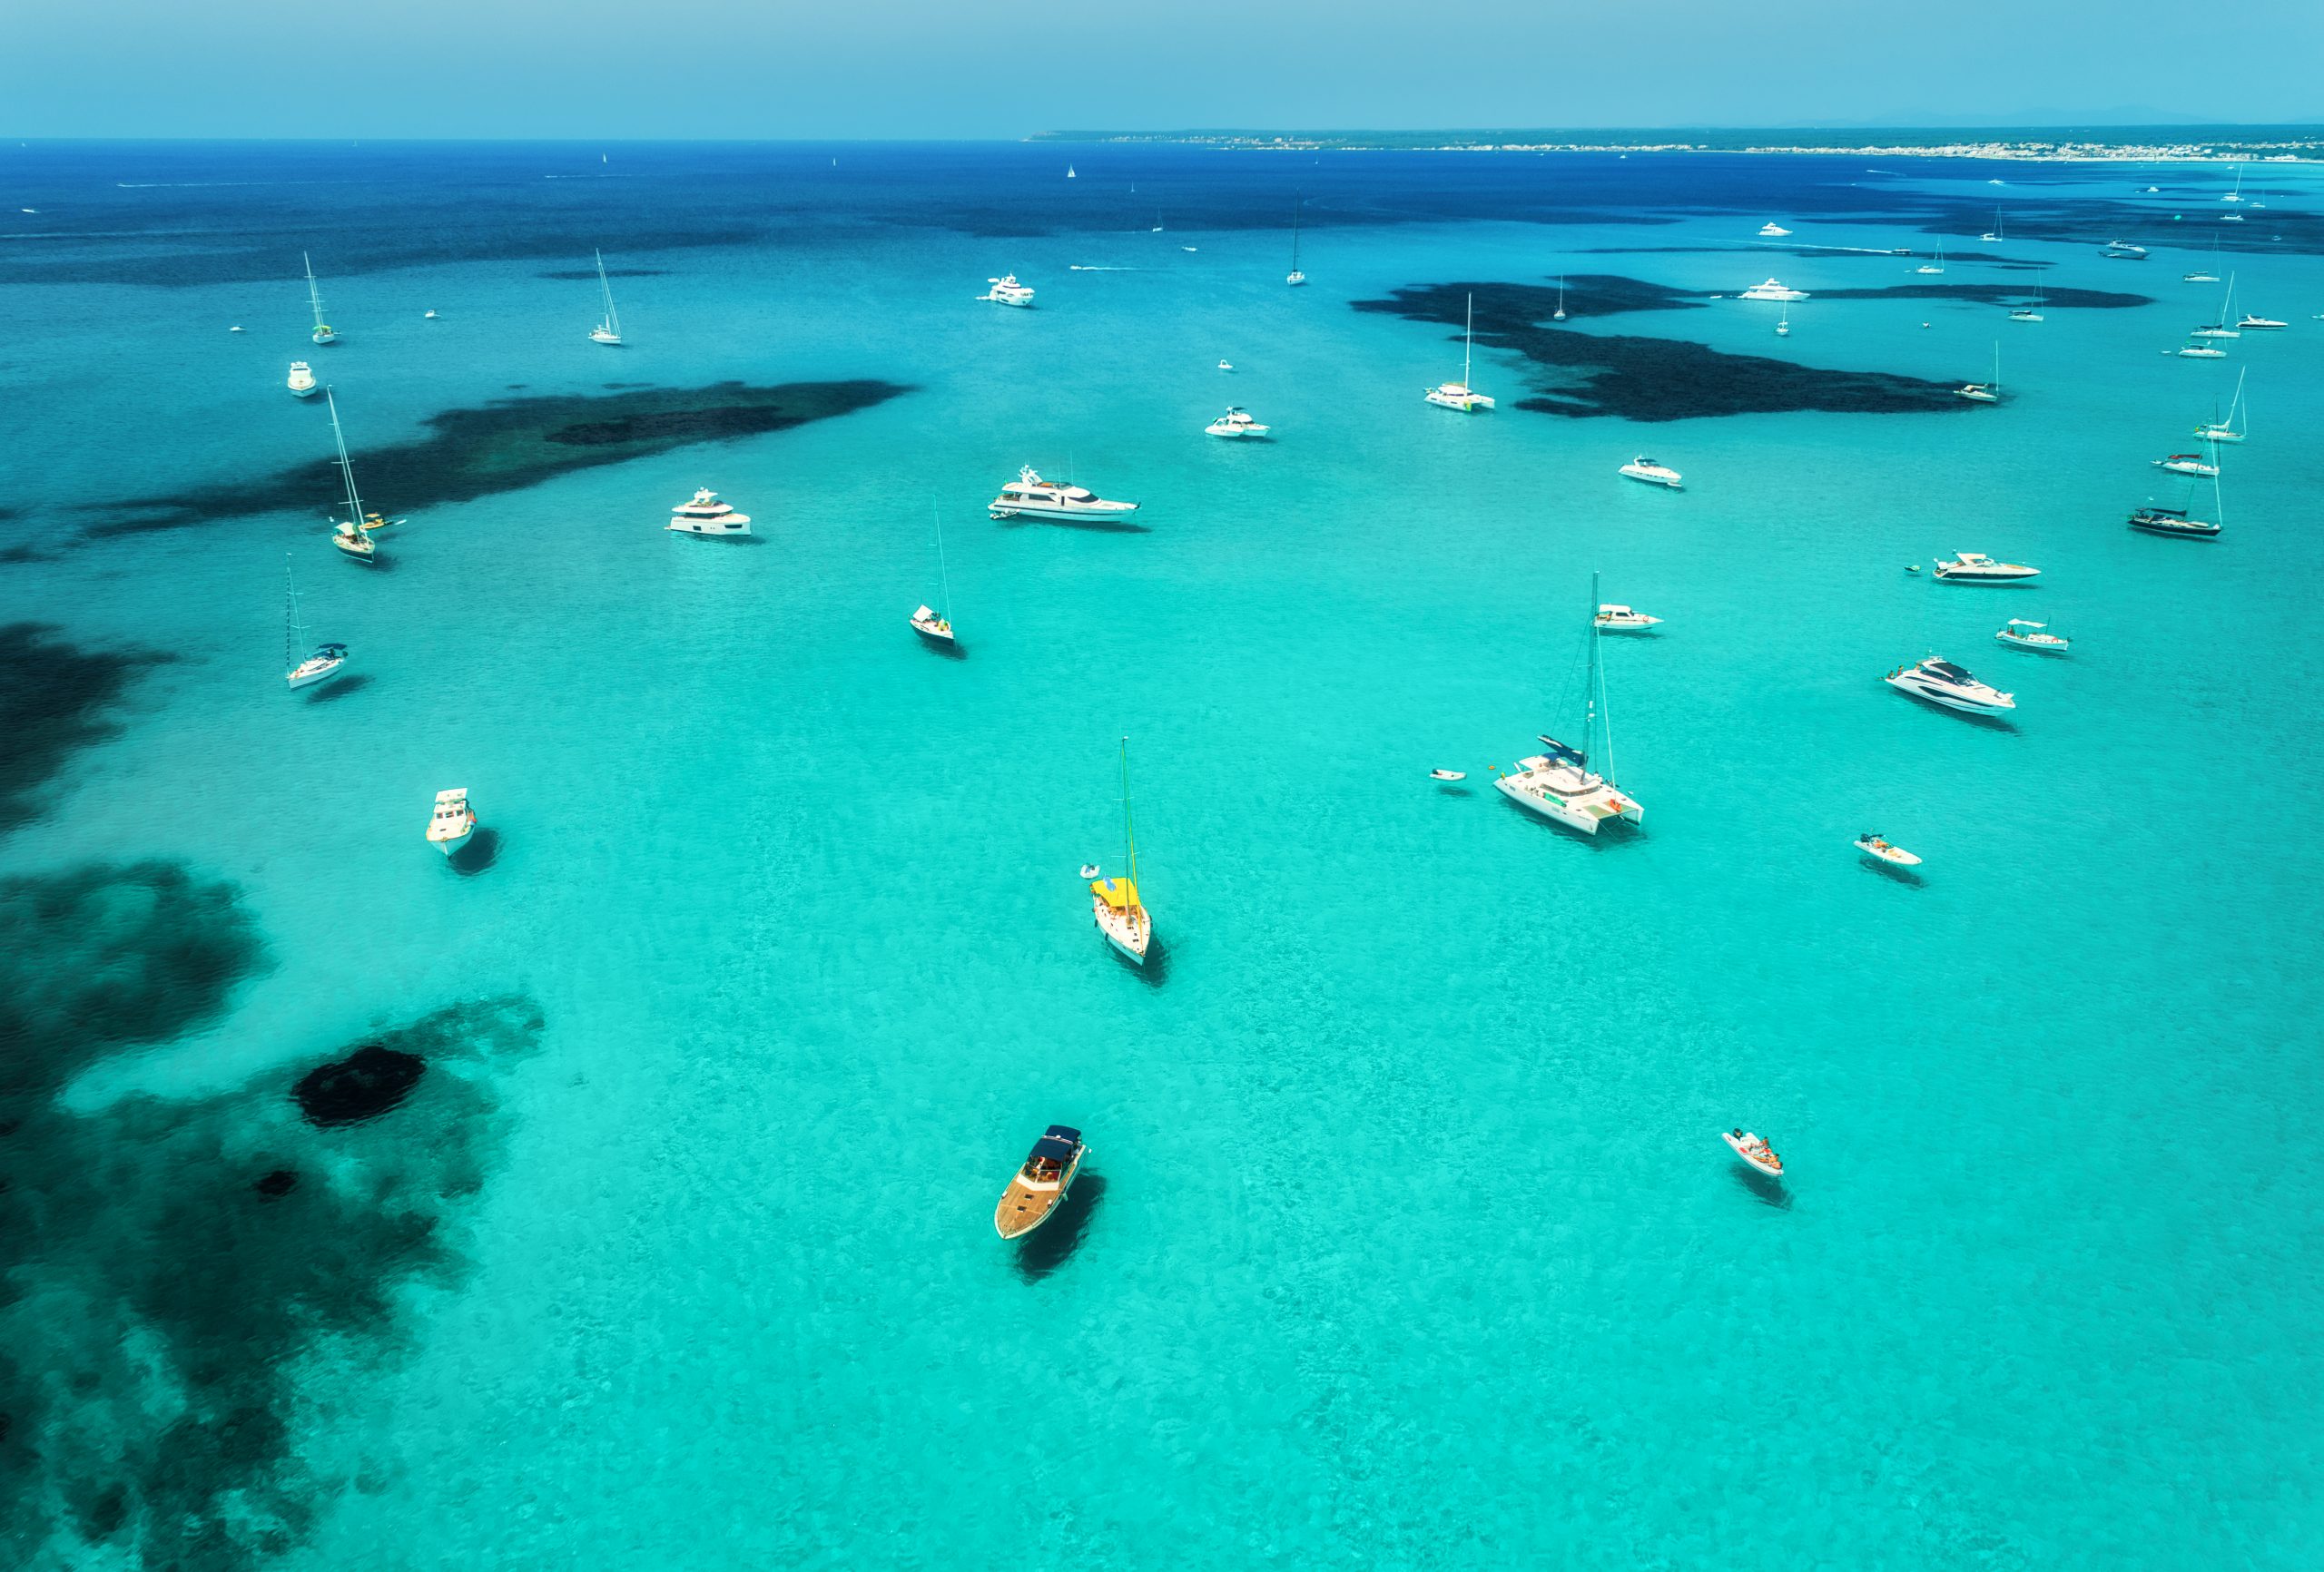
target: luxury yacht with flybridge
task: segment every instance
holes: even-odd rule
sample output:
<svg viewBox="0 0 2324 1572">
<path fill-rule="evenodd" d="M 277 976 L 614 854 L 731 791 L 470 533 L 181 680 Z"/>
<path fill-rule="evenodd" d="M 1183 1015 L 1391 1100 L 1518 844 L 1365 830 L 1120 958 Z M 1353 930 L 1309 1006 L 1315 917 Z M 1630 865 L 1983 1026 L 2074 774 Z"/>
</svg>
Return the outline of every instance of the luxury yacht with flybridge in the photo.
<svg viewBox="0 0 2324 1572">
<path fill-rule="evenodd" d="M 1952 559 L 1940 559 L 1932 565 L 1935 577 L 1944 582 L 1979 585 L 1999 585 L 2023 583 L 2039 576 L 2040 570 L 2028 565 L 1997 561 L 1981 553 L 1960 551 Z"/>
<path fill-rule="evenodd" d="M 989 279 L 990 289 L 987 293 L 976 298 L 981 301 L 1017 307 L 1030 307 L 1036 291 L 1019 283 L 1012 273 L 1000 278 Z"/>
<path fill-rule="evenodd" d="M 1950 661 L 1931 657 L 1911 665 L 1900 667 L 1886 675 L 1885 682 L 1907 694 L 1945 708 L 1974 714 L 2000 715 L 2014 709 L 2014 696 L 1974 679 L 1969 672 Z"/>
<path fill-rule="evenodd" d="M 1681 474 L 1670 467 L 1659 463 L 1652 457 L 1641 455 L 1620 467 L 1619 474 L 1634 480 L 1675 490 L 1683 489 Z"/>
<path fill-rule="evenodd" d="M 1791 302 L 1808 299 L 1807 292 L 1787 287 L 1772 277 L 1743 291 L 1738 298 L 1745 300 Z"/>
<path fill-rule="evenodd" d="M 750 534 L 751 518 L 719 499 L 715 491 L 700 487 L 690 500 L 675 507 L 666 528 L 670 531 L 707 535 L 746 535 Z"/>
<path fill-rule="evenodd" d="M 1016 480 L 1006 484 L 990 506 L 990 516 L 999 519 L 1019 516 L 1070 519 L 1118 516 L 1137 511 L 1137 503 L 1103 499 L 1084 486 L 1045 480 L 1029 466 L 1025 466 Z"/>
</svg>

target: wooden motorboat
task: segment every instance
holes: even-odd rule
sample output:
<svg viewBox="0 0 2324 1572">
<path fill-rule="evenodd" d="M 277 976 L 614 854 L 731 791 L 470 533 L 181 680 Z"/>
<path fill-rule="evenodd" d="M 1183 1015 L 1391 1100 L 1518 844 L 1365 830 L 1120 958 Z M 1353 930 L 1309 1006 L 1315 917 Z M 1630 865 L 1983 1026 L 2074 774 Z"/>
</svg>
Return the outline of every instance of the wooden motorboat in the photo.
<svg viewBox="0 0 2324 1572">
<path fill-rule="evenodd" d="M 1048 1220 L 1064 1201 L 1088 1149 L 1078 1129 L 1052 1124 L 1033 1146 L 1025 1162 L 1009 1184 L 996 1207 L 994 1224 L 999 1236 L 1006 1240 L 1019 1239 Z"/>
</svg>

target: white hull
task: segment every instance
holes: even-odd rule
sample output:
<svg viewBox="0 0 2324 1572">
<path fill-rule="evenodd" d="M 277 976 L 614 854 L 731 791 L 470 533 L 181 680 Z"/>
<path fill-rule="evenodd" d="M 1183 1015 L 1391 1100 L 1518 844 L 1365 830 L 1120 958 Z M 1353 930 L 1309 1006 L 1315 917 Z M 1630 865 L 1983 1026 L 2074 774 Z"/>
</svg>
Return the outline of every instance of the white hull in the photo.
<svg viewBox="0 0 2324 1572">
<path fill-rule="evenodd" d="M 318 346 L 332 344 L 338 340 L 338 336 L 334 331 L 325 329 L 318 329 L 310 334 L 310 340 Z"/>
<path fill-rule="evenodd" d="M 290 692 L 304 689 L 330 680 L 340 673 L 345 664 L 344 659 L 330 662 L 311 671 L 303 666 L 287 673 L 287 683 Z"/>
<path fill-rule="evenodd" d="M 2004 632 L 1995 634 L 1996 641 L 2014 647 L 2050 654 L 2063 654 L 2069 653 L 2070 642 L 2065 640 L 2045 641 L 2019 637 Z"/>
<path fill-rule="evenodd" d="M 1730 1134 L 1722 1132 L 1722 1138 L 1740 1159 L 1754 1170 L 1769 1177 L 1781 1179 L 1782 1170 L 1779 1160 L 1776 1160 L 1772 1164 L 1755 1152 L 1746 1150 L 1741 1141 Z"/>
<path fill-rule="evenodd" d="M 431 844 L 448 859 L 465 846 L 473 837 L 477 827 L 472 820 L 468 829 L 455 837 L 440 840 L 431 839 Z"/>
<path fill-rule="evenodd" d="M 2006 715 L 2014 707 L 2013 703 L 1995 704 L 1988 702 L 1965 698 L 1952 693 L 1914 683 L 1897 677 L 1892 677 L 1886 680 L 1899 691 L 1928 703 L 1960 712 L 1987 716 Z"/>
<path fill-rule="evenodd" d="M 693 534 L 696 535 L 742 537 L 753 534 L 748 518 L 731 517 L 724 519 L 689 519 L 673 518 L 665 527 L 670 532 Z"/>
<path fill-rule="evenodd" d="M 1920 857 L 1892 845 L 1883 848 L 1859 841 L 1854 843 L 1857 850 L 1867 859 L 1881 865 L 1900 868 L 1909 868 L 1920 866 L 1924 860 Z"/>
<path fill-rule="evenodd" d="M 1497 777 L 1493 785 L 1504 795 L 1531 812 L 1592 837 L 1606 819 L 1620 819 L 1633 824 L 1642 823 L 1642 808 L 1633 802 L 1617 809 L 1610 788 L 1577 795 L 1573 801 L 1544 790 L 1527 790 L 1530 771 Z M 1604 811 L 1592 811 L 1592 803 Z"/>
<path fill-rule="evenodd" d="M 1013 516 L 1077 520 L 1080 519 L 1121 517 L 1137 510 L 1137 504 L 1108 504 L 1100 506 L 1076 506 L 1042 503 L 1010 502 L 997 500 L 990 506 L 991 516 L 998 518 Z"/>
<path fill-rule="evenodd" d="M 591 341 L 598 344 L 609 346 L 620 346 L 623 341 L 620 335 L 608 332 L 602 329 L 592 330 L 588 336 Z"/>
<path fill-rule="evenodd" d="M 1971 572 L 1947 572 L 1938 569 L 1934 575 L 1939 582 L 1985 586 L 2008 585 L 2026 583 L 2039 576 L 2038 571 L 2017 574 L 1982 574 Z"/>
<path fill-rule="evenodd" d="M 1424 391 L 1425 401 L 1465 414 L 1493 409 L 1495 401 L 1491 398 L 1467 391 L 1453 392 L 1443 387 Z"/>
<path fill-rule="evenodd" d="M 1635 466 L 1623 466 L 1619 472 L 1623 476 L 1640 483 L 1674 490 L 1683 489 L 1682 478 L 1675 473 L 1646 471 Z"/>
<path fill-rule="evenodd" d="M 1137 922 L 1107 904 L 1102 898 L 1092 898 L 1096 925 L 1110 947 L 1118 953 L 1141 967 L 1145 964 L 1151 936 L 1150 917 Z"/>
</svg>

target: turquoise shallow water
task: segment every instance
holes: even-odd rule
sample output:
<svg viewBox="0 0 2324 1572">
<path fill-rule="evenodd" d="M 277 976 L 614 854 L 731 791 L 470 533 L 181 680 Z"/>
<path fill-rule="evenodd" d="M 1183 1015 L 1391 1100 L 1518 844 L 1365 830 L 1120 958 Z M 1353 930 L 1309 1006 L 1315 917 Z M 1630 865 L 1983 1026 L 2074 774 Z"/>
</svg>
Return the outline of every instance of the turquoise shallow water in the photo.
<svg viewBox="0 0 2324 1572">
<path fill-rule="evenodd" d="M 388 1284 L 385 1329 L 305 1341 L 282 1410 L 312 1521 L 251 1555 L 289 1567 L 1703 1565 L 1729 1555 L 1826 1568 L 2309 1566 L 2319 1543 L 2319 943 L 2300 833 L 2317 801 L 2315 618 L 2324 259 L 2240 255 L 2239 300 L 2294 323 L 2213 366 L 2158 356 L 2217 301 L 2165 253 L 2135 272 L 2080 242 L 2010 240 L 2047 284 L 2145 290 L 2162 303 L 2014 326 L 1983 304 L 1808 300 L 1784 341 L 1750 303 L 1571 324 L 1827 365 L 1965 380 L 2004 334 L 2004 407 L 1925 416 L 1789 413 L 1645 425 L 1515 411 L 1527 370 L 1487 354 L 1475 375 L 1504 408 L 1462 420 L 1416 397 L 1459 368 L 1441 329 L 1347 309 L 1404 284 L 1610 271 L 1691 290 L 1903 284 L 1904 262 L 1590 248 L 1738 245 L 1775 208 L 1738 216 L 1710 168 L 1657 222 L 1344 224 L 1309 231 L 1306 290 L 1284 289 L 1285 236 L 1246 228 L 991 236 L 862 221 L 625 258 L 623 350 L 586 343 L 595 288 L 485 257 L 326 278 L 344 345 L 309 349 L 295 282 L 16 282 L 7 363 L 6 545 L 68 536 L 64 498 L 158 493 L 312 458 L 324 418 L 279 391 L 288 359 L 326 361 L 359 450 L 506 389 L 881 377 L 916 390 L 863 413 L 416 512 L 367 579 L 289 514 L 104 541 L 0 567 L 0 614 L 178 655 L 137 680 L 116 736 L 74 759 L 38 820 L 0 844 L 0 874 L 162 855 L 235 883 L 272 957 L 215 1024 L 105 1058 L 65 1095 L 84 1117 L 137 1090 L 188 1104 L 274 1083 L 389 1021 L 513 991 L 538 1005 L 537 1047 L 488 1072 L 504 1116 L 446 1213 L 458 1270 Z M 1648 805 L 1642 835 L 1582 842 L 1502 803 L 1486 775 L 1571 718 L 1590 572 L 1667 624 L 1606 651 L 1623 783 Z M 2253 416 L 2215 546 L 2134 536 L 2121 517 L 2246 366 Z M 1141 978 L 1106 954 L 1075 867 L 1119 860 L 1115 741 L 1127 732 L 1162 967 Z M 986 1223 L 1010 1166 L 1048 1121 L 1081 1125 L 1095 1154 L 1068 1214 L 1015 1252 Z M 1143 502 L 1136 535 L 991 524 L 980 504 L 1023 461 Z M 349 641 L 369 683 L 323 704 L 287 700 L 274 669 L 286 545 L 318 634 Z M 1879 675 L 1934 649 L 2016 691 L 2014 726 L 1987 729 L 1904 701 Z M 458 782 L 499 839 L 490 868 L 455 877 L 420 842 L 429 794 Z M 1899 571 L 1965 546 L 2043 566 L 2038 589 L 1965 591 Z M 961 661 L 920 649 L 903 619 L 936 585 L 931 507 L 942 506 Z M 746 508 L 764 545 L 675 539 L 660 520 L 697 484 Z M 1929 859 L 1918 887 L 1862 870 L 1846 842 L 1872 824 Z M 1757 1188 L 1716 1140 L 1738 1123 L 1773 1136 L 1794 1177 Z M 1991 643 L 2007 615 L 2047 616 L 2076 648 L 2048 663 Z M 1898 223 L 1829 217 L 1798 241 L 1915 244 Z M 1909 188 L 1985 203 L 1989 169 L 1930 165 Z M 1265 446 L 1200 436 L 1228 401 L 1275 425 Z M 1614 476 L 1640 449 L 1688 473 L 1681 496 Z M 1004 268 L 1040 291 L 1028 314 L 970 301 Z M 2047 188 L 2045 202 L 2118 198 L 2127 177 L 2099 171 Z M 1947 282 L 2017 281 L 1961 241 Z M 2314 209 L 2313 180 L 2281 174 L 2275 208 Z"/>
</svg>

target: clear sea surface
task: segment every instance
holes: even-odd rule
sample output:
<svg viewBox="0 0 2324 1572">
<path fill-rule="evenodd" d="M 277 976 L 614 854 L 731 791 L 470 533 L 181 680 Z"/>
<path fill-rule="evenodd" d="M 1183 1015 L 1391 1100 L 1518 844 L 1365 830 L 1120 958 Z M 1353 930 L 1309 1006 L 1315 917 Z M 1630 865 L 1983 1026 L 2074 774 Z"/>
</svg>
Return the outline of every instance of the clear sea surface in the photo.
<svg viewBox="0 0 2324 1572">
<path fill-rule="evenodd" d="M 441 1269 L 360 1262 L 377 1306 L 290 1340 L 258 1458 L 201 1504 L 211 1559 L 175 1560 L 164 1515 L 28 1508 L 15 1545 L 36 1568 L 1374 1567 L 2293 1568 L 2324 1556 L 2321 940 L 2313 896 L 2324 556 L 2324 254 L 2266 234 L 2324 205 L 2313 171 L 2253 171 L 2264 210 L 2229 238 L 2238 306 L 2290 321 L 2210 363 L 2167 356 L 2221 295 L 2179 277 L 2209 259 L 2221 170 L 1795 158 L 1224 153 L 1104 147 L 32 147 L 0 151 L 0 614 L 87 649 L 163 652 L 0 847 L 0 877 L 162 858 L 232 887 L 268 957 L 189 1031 L 103 1054 L 58 1095 L 72 1120 L 156 1096 L 180 1118 L 274 1118 L 308 1068 L 445 1006 L 518 995 L 542 1023 L 528 1052 L 438 1070 L 489 1083 L 489 1131 L 387 1112 L 360 1138 L 473 1152 L 458 1183 L 341 1165 L 324 1131 L 300 1182 L 430 1216 Z M 327 412 L 282 390 L 294 358 L 333 384 L 356 457 L 498 398 L 878 378 L 911 390 L 857 413 L 426 506 L 375 492 L 392 570 L 366 575 L 328 547 L 324 493 L 172 531 L 84 535 L 110 502 L 263 478 L 330 454 Z M 1635 421 L 1517 409 L 1547 370 L 1481 349 L 1473 379 L 1502 408 L 1464 419 L 1419 398 L 1461 370 L 1458 329 L 1349 309 L 1409 284 L 1554 280 L 1614 274 L 1728 299 L 1566 328 L 1959 383 L 2003 368 L 2000 407 Z M 1664 624 L 1603 648 L 1620 783 L 1647 807 L 1641 830 L 1582 840 L 1503 801 L 1490 772 L 1575 729 L 1590 575 Z M 2128 508 L 2183 492 L 2153 470 L 2248 376 L 2250 440 L 2227 457 L 2225 536 L 2208 545 L 2131 533 Z M 129 1362 L 5 1434 L 36 1460 L 54 1425 L 215 1426 L 199 1376 Z M 989 1223 L 1000 1186 L 1049 1122 L 1079 1125 L 1093 1153 L 1063 1215 L 1013 1248 Z M 1078 866 L 1121 864 L 1123 736 L 1159 962 L 1140 975 L 1104 947 Z M 1023 463 L 1141 503 L 1134 533 L 990 522 L 983 506 Z M 1939 282 L 2138 290 L 2157 303 L 2014 323 L 1983 300 L 1816 300 L 1814 291 Z M 280 663 L 285 551 L 314 637 L 348 642 L 361 683 L 325 701 L 285 693 Z M 2007 725 L 1911 702 L 1881 676 L 1935 652 L 2016 693 Z M 221 1251 L 161 1223 L 112 1245 L 231 1290 L 273 1211 Z M 493 837 L 487 866 L 455 872 L 422 840 L 433 792 L 464 784 Z M 2033 588 L 1971 590 L 1903 571 L 1965 547 L 2043 568 Z M 668 508 L 706 485 L 753 516 L 754 545 L 669 535 Z M 1947 248 L 1941 280 L 1900 258 L 1751 253 L 1768 219 L 1805 246 Z M 964 659 L 922 648 L 905 619 L 939 590 L 937 513 Z M 13 1241 L 15 1292 L 83 1244 L 56 1219 Z M 2107 261 L 2075 215 L 2135 210 L 2149 262 Z M 1916 884 L 1866 869 L 1848 843 L 1869 827 L 1927 860 Z M 1758 1184 L 1719 1143 L 1737 1125 L 1771 1137 L 1788 1177 Z M 592 246 L 606 250 L 627 342 L 596 347 Z M 1770 272 L 1810 293 L 1777 339 L 1774 307 L 1731 298 Z M 2073 638 L 2054 661 L 1993 642 L 2012 615 Z M 302 249 L 345 341 L 308 344 Z M 1229 403 L 1274 427 L 1264 445 L 1202 435 Z M 1685 471 L 1675 495 L 1616 476 L 1640 452 Z M 1039 291 L 1029 312 L 973 300 L 1010 269 Z M 295 1524 L 257 1522 L 255 1479 L 294 1499 Z M 1297 197 L 1306 289 L 1284 286 Z"/>
</svg>

